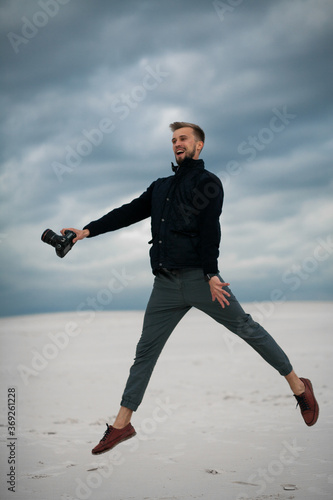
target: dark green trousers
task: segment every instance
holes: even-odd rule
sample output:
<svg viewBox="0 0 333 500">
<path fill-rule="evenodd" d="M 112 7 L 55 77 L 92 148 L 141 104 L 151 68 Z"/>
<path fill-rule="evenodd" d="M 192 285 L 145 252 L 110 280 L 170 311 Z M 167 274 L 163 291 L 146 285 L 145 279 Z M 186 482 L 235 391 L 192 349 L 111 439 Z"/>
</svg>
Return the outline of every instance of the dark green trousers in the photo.
<svg viewBox="0 0 333 500">
<path fill-rule="evenodd" d="M 201 269 L 165 271 L 156 275 L 152 292 L 145 314 L 142 333 L 136 349 L 136 354 L 122 398 L 121 405 L 136 411 L 141 402 L 155 365 L 160 354 L 165 344 L 173 330 L 186 313 L 193 307 L 202 311 L 232 332 L 240 337 L 254 349 L 273 367 L 282 375 L 287 375 L 292 371 L 292 367 L 286 354 L 264 328 L 252 319 L 250 315 L 246 314 L 229 288 L 226 290 L 232 295 L 228 299 L 230 305 L 222 308 L 218 301 L 212 301 L 209 284 L 203 280 L 203 273 Z"/>
</svg>

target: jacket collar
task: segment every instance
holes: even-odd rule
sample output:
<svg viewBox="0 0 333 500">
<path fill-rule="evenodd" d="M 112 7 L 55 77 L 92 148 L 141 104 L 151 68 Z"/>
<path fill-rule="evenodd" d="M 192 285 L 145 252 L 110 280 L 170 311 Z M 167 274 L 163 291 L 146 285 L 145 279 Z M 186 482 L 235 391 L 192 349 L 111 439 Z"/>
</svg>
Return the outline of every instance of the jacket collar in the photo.
<svg viewBox="0 0 333 500">
<path fill-rule="evenodd" d="M 185 158 L 183 162 L 182 162 L 180 166 L 176 165 L 174 165 L 172 161 L 171 164 L 172 171 L 176 173 L 180 170 L 186 168 L 199 168 L 203 169 L 204 167 L 204 162 L 201 158 L 196 160 L 189 158 Z"/>
</svg>

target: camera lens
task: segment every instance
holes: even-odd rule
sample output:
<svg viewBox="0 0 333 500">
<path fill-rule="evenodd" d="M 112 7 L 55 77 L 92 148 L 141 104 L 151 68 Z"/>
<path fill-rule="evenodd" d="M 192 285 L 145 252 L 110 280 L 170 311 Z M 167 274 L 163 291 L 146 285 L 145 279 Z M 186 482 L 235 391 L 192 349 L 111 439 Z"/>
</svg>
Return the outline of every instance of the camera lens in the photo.
<svg viewBox="0 0 333 500">
<path fill-rule="evenodd" d="M 50 229 L 46 229 L 43 233 L 41 237 L 42 241 L 52 246 L 56 247 L 57 244 L 59 239 L 59 236 Z"/>
</svg>

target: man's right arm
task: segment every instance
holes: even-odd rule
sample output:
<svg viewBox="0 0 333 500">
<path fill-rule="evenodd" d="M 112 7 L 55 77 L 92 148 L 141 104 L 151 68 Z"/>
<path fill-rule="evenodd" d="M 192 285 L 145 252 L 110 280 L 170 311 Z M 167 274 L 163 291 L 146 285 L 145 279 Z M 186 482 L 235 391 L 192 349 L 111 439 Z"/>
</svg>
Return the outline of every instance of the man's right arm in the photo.
<svg viewBox="0 0 333 500">
<path fill-rule="evenodd" d="M 63 235 L 65 230 L 70 229 L 75 232 L 78 236 L 72 241 L 76 242 L 87 237 L 92 237 L 122 228 L 128 226 L 145 219 L 151 215 L 151 199 L 154 183 L 152 183 L 146 191 L 141 196 L 122 206 L 111 211 L 99 219 L 91 222 L 82 229 L 84 230 L 80 230 L 73 228 L 64 228 L 61 232 Z"/>
</svg>

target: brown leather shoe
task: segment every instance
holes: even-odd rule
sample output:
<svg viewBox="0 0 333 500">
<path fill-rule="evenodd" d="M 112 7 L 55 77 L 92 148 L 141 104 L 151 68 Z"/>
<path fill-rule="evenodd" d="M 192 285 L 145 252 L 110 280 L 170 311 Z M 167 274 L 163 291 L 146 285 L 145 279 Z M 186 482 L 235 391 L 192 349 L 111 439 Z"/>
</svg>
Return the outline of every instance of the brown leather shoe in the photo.
<svg viewBox="0 0 333 500">
<path fill-rule="evenodd" d="M 306 425 L 310 426 L 314 425 L 317 421 L 319 414 L 319 407 L 317 402 L 315 398 L 311 382 L 309 379 L 301 378 L 299 379 L 304 383 L 305 387 L 305 391 L 300 395 L 294 395 L 297 401 L 297 406 L 300 406 L 301 413 L 306 424 Z"/>
<path fill-rule="evenodd" d="M 103 437 L 95 448 L 94 447 L 91 453 L 95 455 L 104 453 L 110 450 L 114 447 L 121 442 L 131 438 L 136 435 L 136 431 L 130 422 L 127 426 L 121 429 L 117 429 L 107 424 L 107 429 L 105 432 Z"/>
</svg>

